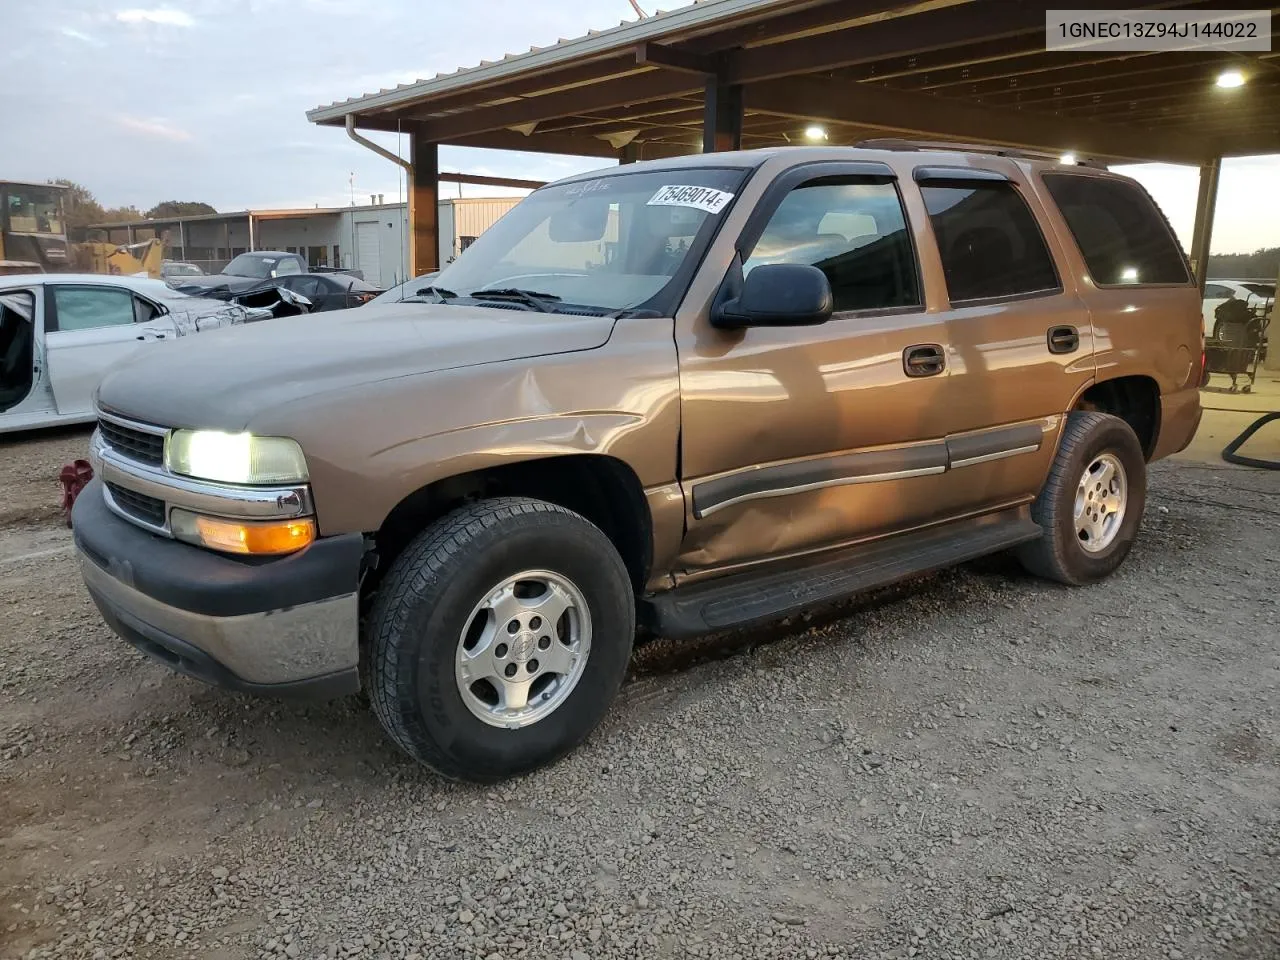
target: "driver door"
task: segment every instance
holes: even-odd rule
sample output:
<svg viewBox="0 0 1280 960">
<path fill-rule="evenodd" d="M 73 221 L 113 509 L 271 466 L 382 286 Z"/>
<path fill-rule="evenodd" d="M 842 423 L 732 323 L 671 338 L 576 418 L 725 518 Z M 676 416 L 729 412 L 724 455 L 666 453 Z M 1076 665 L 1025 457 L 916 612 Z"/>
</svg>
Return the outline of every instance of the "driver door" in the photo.
<svg viewBox="0 0 1280 960">
<path fill-rule="evenodd" d="M 948 415 L 945 318 L 927 309 L 915 250 L 922 239 L 920 218 L 908 218 L 893 169 L 883 164 L 814 163 L 789 168 L 769 186 L 736 244 L 745 272 L 762 263 L 806 263 L 819 267 L 831 282 L 835 313 L 820 326 L 717 329 L 705 314 L 677 327 L 682 413 L 682 482 L 686 493 L 687 531 L 679 563 L 686 576 L 771 559 L 900 530 L 946 515 L 951 510 L 943 486 Z M 936 360 L 922 364 L 912 360 L 927 353 Z"/>
<path fill-rule="evenodd" d="M 87 414 L 92 411 L 92 395 L 105 371 L 147 343 L 176 338 L 176 329 L 171 319 L 151 304 L 138 298 L 128 289 L 106 285 L 47 284 L 45 297 L 46 357 L 57 410 L 60 415 Z"/>
</svg>

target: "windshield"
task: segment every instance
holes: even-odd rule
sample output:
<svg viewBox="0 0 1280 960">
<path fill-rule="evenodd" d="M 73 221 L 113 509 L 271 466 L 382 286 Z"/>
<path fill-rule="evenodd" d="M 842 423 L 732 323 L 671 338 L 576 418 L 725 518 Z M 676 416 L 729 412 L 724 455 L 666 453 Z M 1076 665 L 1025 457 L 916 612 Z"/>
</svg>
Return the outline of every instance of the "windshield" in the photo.
<svg viewBox="0 0 1280 960">
<path fill-rule="evenodd" d="M 575 308 L 610 312 L 641 308 L 669 312 L 689 279 L 683 265 L 694 266 L 744 178 L 743 169 L 688 168 L 635 173 L 615 173 L 539 189 L 506 214 L 431 282 L 448 297 L 473 298 L 483 306 L 501 299 L 508 304 L 516 291 L 541 295 L 539 304 L 524 301 L 526 308 L 566 311 Z"/>
<path fill-rule="evenodd" d="M 221 272 L 225 275 L 264 279 L 269 278 L 278 261 L 274 258 L 266 257 L 258 254 L 244 253 L 231 260 Z"/>
<path fill-rule="evenodd" d="M 1253 294 L 1262 297 L 1270 299 L 1276 297 L 1276 285 L 1272 284 L 1252 283 L 1245 283 L 1241 285 Z"/>
<path fill-rule="evenodd" d="M 180 292 L 169 286 L 165 281 L 146 278 L 132 279 L 131 288 L 142 295 L 155 300 L 180 301 L 188 302 L 195 298 L 188 294 Z"/>
<path fill-rule="evenodd" d="M 28 233 L 62 235 L 64 231 L 61 212 L 60 193 L 58 189 L 10 183 L 4 186 L 6 201 L 7 228 L 16 233 Z"/>
<path fill-rule="evenodd" d="M 419 290 L 431 286 L 439 275 L 439 271 L 432 271 L 399 284 L 390 288 L 369 301 L 369 305 L 403 300 L 407 297 L 418 295 Z"/>
</svg>

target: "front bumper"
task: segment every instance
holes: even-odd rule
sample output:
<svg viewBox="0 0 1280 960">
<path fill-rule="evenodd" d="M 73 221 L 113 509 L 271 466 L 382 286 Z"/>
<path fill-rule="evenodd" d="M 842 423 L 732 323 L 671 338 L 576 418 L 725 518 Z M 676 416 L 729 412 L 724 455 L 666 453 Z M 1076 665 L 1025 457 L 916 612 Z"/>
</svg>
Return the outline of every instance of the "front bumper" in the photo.
<svg viewBox="0 0 1280 960">
<path fill-rule="evenodd" d="M 327 698 L 356 692 L 358 688 L 358 583 L 365 545 L 359 534 L 320 539 L 296 554 L 272 560 L 240 560 L 146 532 L 108 510 L 101 480 L 93 480 L 76 499 L 72 514 L 73 532 L 84 583 L 109 626 L 126 641 L 176 671 L 212 684 L 246 692 Z"/>
</svg>

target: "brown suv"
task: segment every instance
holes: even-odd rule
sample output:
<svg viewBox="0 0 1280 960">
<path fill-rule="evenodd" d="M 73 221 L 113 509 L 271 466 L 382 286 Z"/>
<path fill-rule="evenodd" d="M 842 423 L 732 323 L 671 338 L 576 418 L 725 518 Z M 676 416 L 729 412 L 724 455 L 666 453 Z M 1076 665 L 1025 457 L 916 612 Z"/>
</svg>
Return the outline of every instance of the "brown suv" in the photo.
<svg viewBox="0 0 1280 960">
<path fill-rule="evenodd" d="M 638 620 L 664 636 L 687 636 L 766 620 L 921 572 L 1012 547 L 1035 574 L 1078 585 L 1110 575 L 1132 547 L 1144 509 L 1146 463 L 1183 449 L 1197 428 L 1202 357 L 1200 300 L 1186 260 L 1163 216 L 1137 183 L 1101 169 L 979 150 L 965 152 L 898 144 L 872 149 L 788 149 L 707 155 L 626 165 L 538 189 L 425 286 L 401 302 L 254 325 L 161 346 L 106 376 L 93 448 L 98 478 L 76 502 L 73 519 L 85 582 L 109 624 L 125 639 L 178 671 L 240 690 L 340 695 L 365 687 L 387 732 L 409 754 L 449 776 L 491 781 L 550 762 L 584 740 L 623 683 Z"/>
</svg>

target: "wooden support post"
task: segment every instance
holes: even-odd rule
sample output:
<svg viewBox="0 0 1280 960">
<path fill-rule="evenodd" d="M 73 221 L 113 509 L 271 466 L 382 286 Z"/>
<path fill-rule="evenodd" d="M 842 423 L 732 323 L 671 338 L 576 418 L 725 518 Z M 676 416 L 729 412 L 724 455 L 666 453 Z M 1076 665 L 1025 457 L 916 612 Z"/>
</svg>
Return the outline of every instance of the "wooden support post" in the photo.
<svg viewBox="0 0 1280 960">
<path fill-rule="evenodd" d="M 703 153 L 740 150 L 743 124 L 743 95 L 741 86 L 725 84 L 712 77 L 707 80 L 704 97 Z"/>
<path fill-rule="evenodd" d="M 1221 158 L 1219 157 L 1200 168 L 1199 186 L 1190 257 L 1192 267 L 1202 298 L 1205 285 L 1221 166 Z"/>
<path fill-rule="evenodd" d="M 620 149 L 619 154 L 619 164 L 627 164 L 637 162 L 640 158 L 640 145 L 633 141 Z"/>
<path fill-rule="evenodd" d="M 415 277 L 439 269 L 439 215 L 438 211 L 439 181 L 438 144 L 428 140 L 419 133 L 415 132 L 410 135 L 410 158 L 413 169 L 409 185 L 409 236 L 411 276 Z"/>
</svg>

